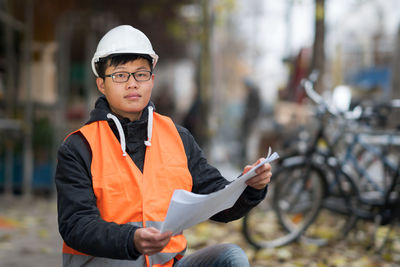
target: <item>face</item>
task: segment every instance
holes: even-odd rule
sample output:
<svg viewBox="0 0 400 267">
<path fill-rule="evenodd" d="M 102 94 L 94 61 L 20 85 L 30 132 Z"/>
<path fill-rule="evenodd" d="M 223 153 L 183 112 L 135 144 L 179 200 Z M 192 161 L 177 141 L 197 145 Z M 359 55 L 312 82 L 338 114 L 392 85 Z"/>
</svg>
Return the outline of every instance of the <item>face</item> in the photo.
<svg viewBox="0 0 400 267">
<path fill-rule="evenodd" d="M 124 83 L 117 83 L 113 81 L 111 77 L 99 78 L 96 79 L 96 83 L 99 91 L 104 94 L 109 103 L 112 112 L 118 115 L 128 118 L 132 121 L 139 119 L 142 113 L 142 111 L 147 105 L 150 100 L 152 90 L 154 83 L 154 74 L 149 81 L 136 81 L 131 74 L 128 81 Z M 138 60 L 131 61 L 125 64 L 116 66 L 108 66 L 104 74 L 108 75 L 118 71 L 123 71 L 132 73 L 137 71 L 144 70 L 151 71 L 148 61 L 144 59 L 136 59 Z"/>
</svg>

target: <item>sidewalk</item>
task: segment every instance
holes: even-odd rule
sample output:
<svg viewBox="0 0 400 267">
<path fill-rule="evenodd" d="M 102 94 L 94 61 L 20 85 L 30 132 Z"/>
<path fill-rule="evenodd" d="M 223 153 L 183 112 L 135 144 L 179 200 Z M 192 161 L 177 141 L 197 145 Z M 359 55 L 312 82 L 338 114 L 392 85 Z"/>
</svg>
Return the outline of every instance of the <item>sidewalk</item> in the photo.
<svg viewBox="0 0 400 267">
<path fill-rule="evenodd" d="M 62 241 L 58 233 L 57 225 L 56 202 L 54 198 L 48 200 L 41 198 L 24 199 L 20 197 L 0 196 L 0 266 L 5 267 L 26 267 L 30 266 L 51 267 L 55 267 L 62 266 L 61 255 Z"/>
<path fill-rule="evenodd" d="M 398 242 L 393 243 L 396 247 L 391 247 L 391 253 L 386 255 L 382 258 L 367 252 L 362 242 L 358 243 L 342 241 L 322 247 L 311 246 L 306 244 L 291 244 L 282 248 L 261 250 L 258 253 L 246 243 L 241 232 L 241 219 L 227 224 L 208 222 L 202 223 L 185 231 L 189 246 L 187 255 L 203 247 L 219 243 L 235 243 L 244 249 L 250 260 L 252 267 L 269 267 L 273 266 L 288 267 L 327 267 L 331 266 L 342 267 L 393 267 L 400 266 L 400 258 Z M 51 199 L 36 198 L 28 199 L 18 197 L 8 198 L 0 195 L 0 267 L 62 267 L 61 251 L 62 241 L 57 228 L 57 212 L 55 196 Z"/>
</svg>

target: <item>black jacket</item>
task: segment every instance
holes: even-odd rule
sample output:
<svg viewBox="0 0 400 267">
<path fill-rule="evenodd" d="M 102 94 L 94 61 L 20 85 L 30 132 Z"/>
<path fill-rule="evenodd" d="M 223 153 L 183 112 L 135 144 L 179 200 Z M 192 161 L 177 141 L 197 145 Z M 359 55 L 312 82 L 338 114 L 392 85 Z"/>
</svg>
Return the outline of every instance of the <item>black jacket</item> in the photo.
<svg viewBox="0 0 400 267">
<path fill-rule="evenodd" d="M 59 231 L 66 244 L 79 251 L 93 256 L 120 259 L 136 259 L 141 255 L 134 247 L 133 237 L 137 227 L 128 224 L 121 225 L 103 220 L 96 205 L 96 198 L 92 187 L 91 166 L 92 155 L 90 147 L 86 140 L 81 133 L 77 132 L 69 136 L 61 145 L 58 152 L 58 162 L 56 171 L 55 180 L 57 190 Z M 176 125 L 178 131 L 183 142 L 188 162 L 188 167 L 193 179 L 192 193 L 206 194 L 217 191 L 229 183 L 220 173 L 217 169 L 208 164 L 203 153 L 188 130 L 180 126 Z M 147 107 L 139 120 L 132 122 L 125 118 L 120 118 L 126 138 L 127 152 L 142 172 L 143 169 L 145 149 L 144 141 L 147 137 Z M 235 220 L 241 217 L 264 198 L 267 190 L 258 190 L 248 187 L 241 196 L 233 207 L 215 215 L 210 219 L 221 222 L 226 222 Z M 94 109 L 91 113 L 89 123 L 101 120 L 107 120 L 106 115 L 111 112 L 105 97 L 101 96 L 97 101 Z M 118 132 L 113 121 L 108 119 L 110 127 L 119 139 Z"/>
</svg>

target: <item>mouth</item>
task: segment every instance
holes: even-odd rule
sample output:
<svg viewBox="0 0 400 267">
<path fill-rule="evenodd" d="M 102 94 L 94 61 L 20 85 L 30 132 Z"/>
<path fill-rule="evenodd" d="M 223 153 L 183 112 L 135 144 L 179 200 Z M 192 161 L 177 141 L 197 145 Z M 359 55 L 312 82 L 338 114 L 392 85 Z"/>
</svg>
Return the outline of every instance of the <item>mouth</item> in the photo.
<svg viewBox="0 0 400 267">
<path fill-rule="evenodd" d="M 129 94 L 124 97 L 126 99 L 130 99 L 134 100 L 135 99 L 139 99 L 141 96 L 139 94 L 133 93 L 131 94 Z"/>
</svg>

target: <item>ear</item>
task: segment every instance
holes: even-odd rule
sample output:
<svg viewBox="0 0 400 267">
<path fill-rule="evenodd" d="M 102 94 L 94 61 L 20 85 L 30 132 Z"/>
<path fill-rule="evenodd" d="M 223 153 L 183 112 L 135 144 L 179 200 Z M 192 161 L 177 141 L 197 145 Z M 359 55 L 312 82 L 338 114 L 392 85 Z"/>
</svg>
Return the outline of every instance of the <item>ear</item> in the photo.
<svg viewBox="0 0 400 267">
<path fill-rule="evenodd" d="M 102 78 L 98 78 L 100 77 L 96 78 L 96 84 L 99 91 L 104 95 L 105 95 L 105 80 Z"/>
</svg>

